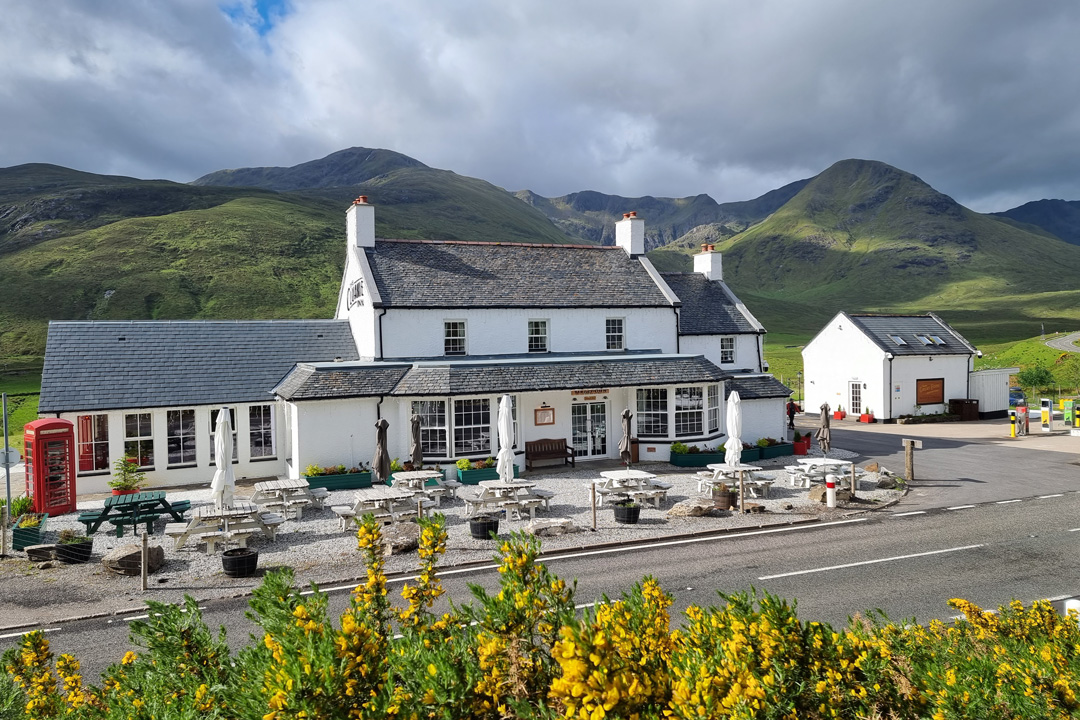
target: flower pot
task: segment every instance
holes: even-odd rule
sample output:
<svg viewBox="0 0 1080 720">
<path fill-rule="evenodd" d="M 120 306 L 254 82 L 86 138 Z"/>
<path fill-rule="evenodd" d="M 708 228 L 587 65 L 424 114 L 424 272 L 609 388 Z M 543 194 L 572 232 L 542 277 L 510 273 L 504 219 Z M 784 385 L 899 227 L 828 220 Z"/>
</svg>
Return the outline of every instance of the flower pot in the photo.
<svg viewBox="0 0 1080 720">
<path fill-rule="evenodd" d="M 846 416 L 846 412 L 840 411 L 834 411 L 833 414 L 833 420 L 843 420 Z"/>
<path fill-rule="evenodd" d="M 112 489 L 112 495 L 117 496 L 133 494 L 140 492 L 140 488 L 122 489 L 117 489 L 116 488 Z"/>
<path fill-rule="evenodd" d="M 641 506 L 636 503 L 615 503 L 613 506 L 615 522 L 622 524 L 635 524 L 639 521 Z"/>
<path fill-rule="evenodd" d="M 740 462 L 744 464 L 747 464 L 755 462 L 761 459 L 761 448 L 757 447 L 745 448 L 741 451 Z"/>
<path fill-rule="evenodd" d="M 793 443 L 794 453 L 796 455 L 807 455 L 809 451 L 810 441 L 801 442 Z"/>
<path fill-rule="evenodd" d="M 779 444 L 759 448 L 760 452 L 760 459 L 764 460 L 794 454 L 794 449 L 793 444 L 789 443 L 777 443 Z"/>
<path fill-rule="evenodd" d="M 493 534 L 497 536 L 499 524 L 499 519 L 491 515 L 478 515 L 469 519 L 469 526 L 471 536 L 476 539 L 486 540 L 493 539 Z"/>
<path fill-rule="evenodd" d="M 22 550 L 26 547 L 34 545 L 41 544 L 43 535 L 48 517 L 48 513 L 32 513 L 29 515 L 36 515 L 42 518 L 38 526 L 25 528 L 19 527 L 19 524 L 26 515 L 18 517 L 12 530 L 12 546 L 14 550 Z"/>
<path fill-rule="evenodd" d="M 722 510 L 730 510 L 737 502 L 737 493 L 730 491 L 719 492 L 714 490 L 712 496 L 715 509 Z"/>
<path fill-rule="evenodd" d="M 672 453 L 669 461 L 671 465 L 683 467 L 702 467 L 712 464 L 720 464 L 724 462 L 724 453 Z"/>
<path fill-rule="evenodd" d="M 466 470 L 457 469 L 457 476 L 460 483 L 468 485 L 475 485 L 484 480 L 499 480 L 498 469 L 492 466 L 491 468 L 474 469 Z M 514 477 L 519 477 L 519 467 L 514 464 Z"/>
<path fill-rule="evenodd" d="M 873 414 L 867 414 L 865 413 L 860 415 L 859 422 L 866 423 L 874 423 L 875 421 Z"/>
<path fill-rule="evenodd" d="M 222 552 L 222 564 L 225 575 L 234 578 L 251 576 L 256 572 L 258 561 L 258 551 L 247 548 L 235 548 Z"/>
<path fill-rule="evenodd" d="M 360 472 L 313 476 L 303 476 L 311 488 L 324 488 L 328 490 L 353 489 L 368 488 L 372 486 L 371 472 Z"/>
<path fill-rule="evenodd" d="M 62 562 L 70 564 L 79 564 L 87 562 L 91 558 L 93 546 L 93 542 L 92 538 L 88 538 L 80 542 L 72 543 L 61 543 L 56 546 L 56 558 Z"/>
</svg>

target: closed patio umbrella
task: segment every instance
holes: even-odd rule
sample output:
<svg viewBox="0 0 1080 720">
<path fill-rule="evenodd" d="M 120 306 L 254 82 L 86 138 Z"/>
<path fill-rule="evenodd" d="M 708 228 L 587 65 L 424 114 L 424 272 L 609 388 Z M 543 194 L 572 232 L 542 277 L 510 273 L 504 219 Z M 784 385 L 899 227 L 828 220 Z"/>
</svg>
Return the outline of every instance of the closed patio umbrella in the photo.
<svg viewBox="0 0 1080 720">
<path fill-rule="evenodd" d="M 741 430 L 741 401 L 738 391 L 732 391 L 727 400 L 726 416 L 728 440 L 724 443 L 725 451 L 725 465 L 736 466 L 740 464 L 742 451 Z"/>
<path fill-rule="evenodd" d="M 216 424 L 214 440 L 216 470 L 211 483 L 211 495 L 217 509 L 232 507 L 234 499 L 235 478 L 232 467 L 232 434 L 229 408 L 224 407 L 219 410 Z"/>
<path fill-rule="evenodd" d="M 509 482 L 513 480 L 514 474 L 513 462 L 514 458 L 513 444 L 514 440 L 513 423 L 511 399 L 509 395 L 503 395 L 499 405 L 497 428 L 498 451 L 496 459 L 496 467 L 500 481 Z"/>
<path fill-rule="evenodd" d="M 819 447 L 822 451 L 823 455 L 827 457 L 827 454 L 830 449 L 831 445 L 830 412 L 830 407 L 827 403 L 820 406 L 820 423 L 815 435 L 818 440 Z"/>
<path fill-rule="evenodd" d="M 423 454 L 420 439 L 422 421 L 419 414 L 413 414 L 411 417 L 411 436 L 410 457 L 414 470 L 420 470 L 423 464 Z"/>
<path fill-rule="evenodd" d="M 630 410 L 627 407 L 622 413 L 622 436 L 619 443 L 620 460 L 628 467 L 630 466 L 632 461 L 631 444 L 631 425 L 632 415 Z"/>
<path fill-rule="evenodd" d="M 378 483 L 385 484 L 389 478 L 390 472 L 390 460 L 387 448 L 387 433 L 388 423 L 385 418 L 381 418 L 374 424 L 377 429 L 375 454 L 372 464 L 372 470 Z"/>
</svg>

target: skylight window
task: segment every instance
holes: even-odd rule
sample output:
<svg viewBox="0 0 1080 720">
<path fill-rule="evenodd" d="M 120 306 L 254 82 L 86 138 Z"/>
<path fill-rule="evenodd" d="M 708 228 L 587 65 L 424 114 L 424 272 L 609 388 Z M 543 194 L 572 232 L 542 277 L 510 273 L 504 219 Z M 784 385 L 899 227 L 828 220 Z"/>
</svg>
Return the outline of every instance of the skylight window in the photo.
<svg viewBox="0 0 1080 720">
<path fill-rule="evenodd" d="M 939 336 L 935 335 L 931 335 L 930 338 L 935 345 L 943 346 L 947 343 Z"/>
<path fill-rule="evenodd" d="M 893 340 L 896 345 L 900 346 L 907 345 L 906 341 L 898 335 L 890 335 L 889 337 Z"/>
<path fill-rule="evenodd" d="M 916 338 L 923 344 L 928 346 L 934 343 L 925 335 L 916 335 Z"/>
</svg>

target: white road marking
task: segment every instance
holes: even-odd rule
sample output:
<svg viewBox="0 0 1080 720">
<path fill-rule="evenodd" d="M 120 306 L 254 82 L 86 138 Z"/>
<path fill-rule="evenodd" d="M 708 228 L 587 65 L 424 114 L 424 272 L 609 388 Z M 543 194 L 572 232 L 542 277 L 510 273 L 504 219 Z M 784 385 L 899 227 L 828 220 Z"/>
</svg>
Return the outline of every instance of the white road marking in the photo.
<svg viewBox="0 0 1080 720">
<path fill-rule="evenodd" d="M 149 619 L 150 615 L 148 614 L 140 614 L 142 615 L 128 616 L 123 618 L 123 620 L 129 622 L 137 620 Z M 207 610 L 206 606 L 198 606 L 198 610 Z M 186 608 L 181 608 L 180 612 L 186 612 Z M 160 617 L 160 614 L 156 614 L 154 615 Z"/>
<path fill-rule="evenodd" d="M 903 517 L 917 515 L 926 514 L 926 511 L 907 511 L 909 512 L 899 513 L 893 514 L 892 517 Z"/>
<path fill-rule="evenodd" d="M 972 545 L 905 555 L 844 564 L 812 569 L 796 571 L 759 577 L 758 580 L 767 580 L 815 573 L 894 561 L 961 551 L 983 547 L 984 544 Z"/>
<path fill-rule="evenodd" d="M 9 639 L 23 636 L 39 629 L 35 628 L 31 628 L 24 631 L 1 635 L 0 634 L 0 639 Z M 45 633 L 55 632 L 61 630 L 60 626 L 52 628 L 44 628 L 40 629 L 40 632 Z"/>
<path fill-rule="evenodd" d="M 948 510 L 956 510 L 973 508 L 976 506 L 974 505 L 963 505 L 959 506 L 955 506 L 946 508 Z"/>
<path fill-rule="evenodd" d="M 1022 502 L 1022 499 L 1010 499 L 1012 500 L 998 501 L 994 504 L 1006 504 Z"/>
<path fill-rule="evenodd" d="M 1059 497 L 1063 497 L 1063 494 L 1059 493 L 1060 494 L 1052 494 L 1041 496 L 1039 496 L 1039 499 L 1046 499 Z"/>
<path fill-rule="evenodd" d="M 1080 531 L 1080 528 L 1076 528 L 1068 530 L 1068 532 L 1075 532 Z"/>
</svg>

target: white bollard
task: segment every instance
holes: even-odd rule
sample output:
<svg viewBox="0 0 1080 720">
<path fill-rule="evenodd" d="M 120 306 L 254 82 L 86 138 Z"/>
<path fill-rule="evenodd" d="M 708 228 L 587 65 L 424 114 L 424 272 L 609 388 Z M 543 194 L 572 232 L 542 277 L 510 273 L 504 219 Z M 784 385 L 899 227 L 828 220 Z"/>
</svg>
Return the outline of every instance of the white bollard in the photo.
<svg viewBox="0 0 1080 720">
<path fill-rule="evenodd" d="M 827 508 L 836 508 L 836 494 L 835 475 L 826 475 L 826 492 Z"/>
</svg>

